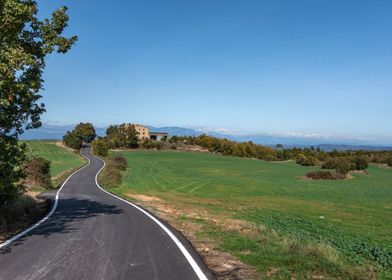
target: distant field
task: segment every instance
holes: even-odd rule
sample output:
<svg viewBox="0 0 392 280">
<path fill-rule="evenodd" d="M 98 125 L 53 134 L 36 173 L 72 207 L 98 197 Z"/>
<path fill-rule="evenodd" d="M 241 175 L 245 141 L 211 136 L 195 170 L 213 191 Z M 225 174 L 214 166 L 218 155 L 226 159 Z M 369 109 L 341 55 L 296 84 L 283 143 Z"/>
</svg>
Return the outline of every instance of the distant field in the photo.
<svg viewBox="0 0 392 280">
<path fill-rule="evenodd" d="M 22 141 L 26 143 L 29 149 L 29 155 L 36 157 L 41 157 L 51 161 L 51 172 L 52 176 L 56 176 L 63 172 L 74 168 L 79 166 L 83 164 L 83 161 L 80 156 L 62 147 L 56 145 L 56 143 L 51 141 Z"/>
<path fill-rule="evenodd" d="M 272 268 L 277 268 L 273 278 L 280 279 L 290 279 L 291 275 L 296 275 L 297 279 L 321 275 L 327 277 L 318 279 L 367 279 L 372 272 L 368 265 L 375 267 L 378 279 L 392 279 L 392 169 L 370 166 L 369 175 L 355 174 L 353 179 L 337 181 L 319 181 L 305 180 L 301 178 L 305 173 L 318 168 L 300 166 L 293 163 L 271 162 L 198 153 L 174 152 L 133 151 L 135 152 L 111 152 L 116 155 L 121 154 L 128 159 L 129 167 L 122 185 L 110 191 L 123 195 L 129 193 L 157 196 L 182 208 L 201 208 L 216 216 L 252 222 L 260 226 L 264 225 L 278 233 L 279 237 L 273 238 L 265 233 L 260 233 L 260 237 L 250 237 L 232 232 L 226 232 L 205 224 L 203 236 L 214 238 L 220 241 L 220 249 L 231 252 L 245 262 L 255 267 L 264 274 Z M 330 244 L 335 252 L 323 253 L 321 257 L 312 257 L 312 251 L 306 244 Z M 297 248 L 293 240 L 303 244 Z"/>
</svg>

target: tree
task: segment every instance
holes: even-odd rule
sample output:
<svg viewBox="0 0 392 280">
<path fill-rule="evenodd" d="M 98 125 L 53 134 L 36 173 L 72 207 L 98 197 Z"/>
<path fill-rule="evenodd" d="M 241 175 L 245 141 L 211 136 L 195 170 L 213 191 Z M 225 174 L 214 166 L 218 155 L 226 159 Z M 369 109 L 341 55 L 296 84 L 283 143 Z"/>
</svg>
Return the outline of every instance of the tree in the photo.
<svg viewBox="0 0 392 280">
<path fill-rule="evenodd" d="M 92 142 L 93 153 L 99 156 L 104 156 L 104 157 L 108 155 L 109 146 L 106 140 L 102 139 L 97 139 L 93 141 Z"/>
<path fill-rule="evenodd" d="M 1 0 L 0 5 L 0 152 L 0 206 L 5 204 L 16 198 L 23 190 L 20 180 L 23 176 L 23 164 L 26 159 L 26 145 L 19 145 L 18 139 L 25 129 L 31 129 L 41 127 L 40 115 L 45 111 L 44 104 L 39 102 L 41 97 L 39 93 L 43 86 L 42 74 L 45 67 L 46 57 L 53 52 L 66 53 L 77 40 L 75 36 L 68 38 L 61 36 L 68 23 L 67 8 L 63 7 L 55 11 L 50 19 L 39 20 L 37 16 L 38 10 L 36 1 L 31 0 Z"/>
<path fill-rule="evenodd" d="M 355 157 L 353 161 L 355 165 L 355 169 L 358 170 L 365 170 L 367 169 L 369 165 L 367 160 L 366 158 L 362 156 Z"/>
<path fill-rule="evenodd" d="M 117 148 L 119 147 L 136 148 L 140 145 L 139 144 L 138 134 L 133 124 L 124 124 L 126 123 L 119 125 L 110 125 L 108 128 L 106 132 L 107 138 L 111 143 L 112 146 Z"/>
<path fill-rule="evenodd" d="M 82 146 L 83 142 L 91 142 L 96 136 L 96 134 L 94 126 L 90 123 L 80 123 L 71 131 L 67 131 L 67 133 L 63 136 L 63 140 L 66 146 L 67 146 L 74 149 L 80 149 Z"/>
</svg>

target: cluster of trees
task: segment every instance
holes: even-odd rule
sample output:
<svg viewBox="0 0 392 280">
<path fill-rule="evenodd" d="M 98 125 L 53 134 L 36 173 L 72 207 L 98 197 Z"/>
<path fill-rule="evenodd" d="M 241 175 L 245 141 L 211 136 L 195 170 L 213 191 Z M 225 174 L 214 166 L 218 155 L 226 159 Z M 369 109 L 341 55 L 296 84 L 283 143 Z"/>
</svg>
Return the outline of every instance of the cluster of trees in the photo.
<svg viewBox="0 0 392 280">
<path fill-rule="evenodd" d="M 278 160 L 277 151 L 272 148 L 260 145 L 255 144 L 250 141 L 241 143 L 233 141 L 226 139 L 222 139 L 205 135 L 194 137 L 196 136 L 187 136 L 183 137 L 175 136 L 171 137 L 169 141 L 170 143 L 183 142 L 192 145 L 197 145 L 206 149 L 213 153 L 216 153 L 224 155 L 242 157 L 254 158 L 266 160 L 271 161 Z"/>
<path fill-rule="evenodd" d="M 61 36 L 68 23 L 67 8 L 63 7 L 53 12 L 50 19 L 38 20 L 38 9 L 36 1 L 2 0 L 0 4 L 0 152 L 0 207 L 5 205 L 20 197 L 24 190 L 21 180 L 24 176 L 24 168 L 27 150 L 26 146 L 18 142 L 19 136 L 26 130 L 41 127 L 40 115 L 45 111 L 44 104 L 39 102 L 41 98 L 40 92 L 43 87 L 43 80 L 42 76 L 47 56 L 53 52 L 66 53 L 78 39 L 74 36 L 69 38 Z"/>
<path fill-rule="evenodd" d="M 138 134 L 133 124 L 128 124 L 124 123 L 119 125 L 111 125 L 107 128 L 105 137 L 100 137 L 92 142 L 93 151 L 96 155 L 103 156 L 108 156 L 108 150 L 114 148 L 139 148 L 139 143 Z"/>
<path fill-rule="evenodd" d="M 346 176 L 349 171 L 356 170 L 364 170 L 368 168 L 369 163 L 375 163 L 388 164 L 392 166 L 392 151 L 338 151 L 326 152 L 318 148 L 311 147 L 302 149 L 300 148 L 284 149 L 282 145 L 277 145 L 275 149 L 261 145 L 258 145 L 251 142 L 246 142 L 240 143 L 233 141 L 218 138 L 205 135 L 194 137 L 195 136 L 183 137 L 174 136 L 170 138 L 169 142 L 174 144 L 180 142 L 192 145 L 197 145 L 209 150 L 211 152 L 224 155 L 253 158 L 271 161 L 277 161 L 294 160 L 299 164 L 305 166 L 320 166 L 324 169 L 328 169 L 335 170 L 335 173 L 329 174 L 325 174 L 330 171 L 326 171 L 322 174 L 315 174 L 314 176 L 328 177 L 332 176 L 336 179 Z"/>
<path fill-rule="evenodd" d="M 94 126 L 90 123 L 82 123 L 82 122 L 75 126 L 75 128 L 71 131 L 67 131 L 65 135 L 63 137 L 64 144 L 68 147 L 75 149 L 79 149 L 83 146 L 83 142 L 91 143 L 89 142 L 93 141 L 96 136 L 96 132 Z"/>
</svg>

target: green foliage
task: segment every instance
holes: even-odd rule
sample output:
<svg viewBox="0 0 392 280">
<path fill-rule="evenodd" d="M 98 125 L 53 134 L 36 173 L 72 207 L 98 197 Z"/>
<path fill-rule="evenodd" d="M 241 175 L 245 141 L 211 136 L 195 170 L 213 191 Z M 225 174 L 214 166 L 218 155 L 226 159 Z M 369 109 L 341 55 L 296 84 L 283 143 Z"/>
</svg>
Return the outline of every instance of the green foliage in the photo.
<svg viewBox="0 0 392 280">
<path fill-rule="evenodd" d="M 300 154 L 297 158 L 296 163 L 303 166 L 315 166 L 319 165 L 320 162 L 319 161 L 316 157 L 310 156 L 305 156 L 304 154 Z"/>
<path fill-rule="evenodd" d="M 139 141 L 137 132 L 134 125 L 132 124 L 126 124 L 124 123 L 120 125 L 111 125 L 107 128 L 106 133 L 106 138 L 110 143 L 111 147 L 116 148 L 137 148 L 139 145 Z"/>
<path fill-rule="evenodd" d="M 30 129 L 41 126 L 40 115 L 45 111 L 43 103 L 38 103 L 41 97 L 39 93 L 43 86 L 42 74 L 45 67 L 45 58 L 53 52 L 66 53 L 78 38 L 74 37 L 68 38 L 61 36 L 68 22 L 67 9 L 63 7 L 53 13 L 51 18 L 40 21 L 37 16 L 38 10 L 36 2 L 29 0 L 25 1 L 17 0 L 2 0 L 0 4 L 0 148 L 1 152 L 0 161 L 1 168 L 0 185 L 0 206 L 15 199 L 23 190 L 20 180 L 23 176 L 22 168 L 25 158 L 25 150 L 23 146 L 18 145 L 17 140 L 20 134 L 22 134 L 25 128 Z"/>
<path fill-rule="evenodd" d="M 77 135 L 75 131 L 67 131 L 65 135 L 63 137 L 63 141 L 66 146 L 71 148 L 74 149 L 79 149 L 81 148 L 83 143 L 83 139 Z"/>
<path fill-rule="evenodd" d="M 25 165 L 26 174 L 25 183 L 29 186 L 34 186 L 47 188 L 47 189 L 52 187 L 51 177 L 50 170 L 51 162 L 43 158 L 33 158 L 28 161 Z"/>
<path fill-rule="evenodd" d="M 355 158 L 354 157 L 353 161 L 355 165 L 355 169 L 358 170 L 365 170 L 367 169 L 369 165 L 367 159 L 365 157 L 359 156 Z"/>
<path fill-rule="evenodd" d="M 83 161 L 79 153 L 75 153 L 67 149 L 62 146 L 57 142 L 49 141 L 35 141 L 23 141 L 22 143 L 26 145 L 28 149 L 28 153 L 27 154 L 29 159 L 40 157 L 50 161 L 51 163 L 51 175 L 54 177 L 58 177 L 63 173 L 78 167 L 82 165 Z"/>
<path fill-rule="evenodd" d="M 21 185 L 20 179 L 24 177 L 24 173 L 23 164 L 26 159 L 26 144 L 21 144 L 19 145 L 16 138 L 7 136 L 1 136 L 0 139 L 0 201 L 0 207 L 14 200 L 20 196 L 24 191 L 24 187 L 22 183 Z"/>
<path fill-rule="evenodd" d="M 144 139 L 141 144 L 141 147 L 144 149 L 149 149 L 162 150 L 164 145 L 162 142 L 158 141 L 151 140 L 147 139 Z"/>
<path fill-rule="evenodd" d="M 122 176 L 123 178 L 122 172 L 126 170 L 128 165 L 127 160 L 126 158 L 117 156 L 119 157 L 109 158 L 106 162 L 106 163 L 105 167 L 99 176 L 99 180 L 102 185 L 106 187 L 115 187 L 120 185 L 122 181 Z"/>
<path fill-rule="evenodd" d="M 97 139 L 93 141 L 92 144 L 93 153 L 99 156 L 107 157 L 109 148 L 109 144 L 106 140 L 102 139 Z"/>
<path fill-rule="evenodd" d="M 84 123 L 80 122 L 72 131 L 67 131 L 63 138 L 65 145 L 71 148 L 75 149 L 79 149 L 83 146 L 83 142 L 91 142 L 96 136 L 95 128 L 94 127 L 91 123 Z"/>
</svg>

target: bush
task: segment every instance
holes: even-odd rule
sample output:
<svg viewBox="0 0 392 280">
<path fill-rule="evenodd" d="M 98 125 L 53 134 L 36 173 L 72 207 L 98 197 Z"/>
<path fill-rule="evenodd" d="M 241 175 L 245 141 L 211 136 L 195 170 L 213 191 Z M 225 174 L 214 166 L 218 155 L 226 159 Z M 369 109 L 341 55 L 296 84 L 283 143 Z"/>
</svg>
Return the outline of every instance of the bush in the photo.
<svg viewBox="0 0 392 280">
<path fill-rule="evenodd" d="M 105 157 L 108 155 L 109 145 L 106 140 L 101 139 L 97 139 L 92 142 L 93 153 L 99 156 L 103 156 Z"/>
<path fill-rule="evenodd" d="M 25 168 L 26 174 L 25 183 L 29 186 L 35 186 L 47 188 L 51 188 L 52 186 L 50 171 L 50 161 L 47 160 L 43 158 L 33 158 L 26 163 Z"/>
<path fill-rule="evenodd" d="M 340 158 L 336 160 L 336 164 L 335 169 L 338 174 L 343 175 L 347 175 L 347 174 L 349 171 L 354 169 L 352 165 L 347 159 L 343 158 Z"/>
<path fill-rule="evenodd" d="M 124 171 L 127 169 L 128 165 L 127 159 L 126 158 L 121 156 L 116 156 L 118 157 L 111 158 L 111 161 L 115 168 L 119 170 Z"/>
<path fill-rule="evenodd" d="M 358 170 L 365 170 L 367 169 L 369 165 L 367 159 L 363 157 L 356 157 L 353 161 L 355 165 L 355 169 Z"/>
<path fill-rule="evenodd" d="M 306 177 L 310 179 L 319 180 L 333 180 L 344 179 L 344 176 L 340 175 L 341 174 L 334 173 L 330 171 L 317 171 L 315 172 L 311 172 L 306 174 Z"/>
<path fill-rule="evenodd" d="M 122 181 L 122 175 L 120 171 L 121 170 L 116 169 L 115 166 L 114 166 L 109 163 L 110 164 L 107 164 L 101 173 L 99 177 L 102 184 L 106 187 L 114 187 L 120 185 Z"/>
<path fill-rule="evenodd" d="M 119 156 L 118 157 L 110 158 L 108 159 L 105 167 L 102 172 L 101 172 L 99 177 L 101 182 L 103 186 L 110 187 L 115 187 L 120 185 L 122 181 L 122 175 L 121 171 L 125 171 L 127 169 L 128 165 L 126 158 Z"/>
<path fill-rule="evenodd" d="M 319 161 L 316 157 L 310 156 L 306 156 L 302 154 L 300 154 L 296 160 L 297 164 L 304 166 L 315 166 L 319 165 L 320 162 Z"/>
<path fill-rule="evenodd" d="M 389 158 L 388 162 L 388 166 L 392 167 L 392 157 L 390 158 Z"/>
</svg>

